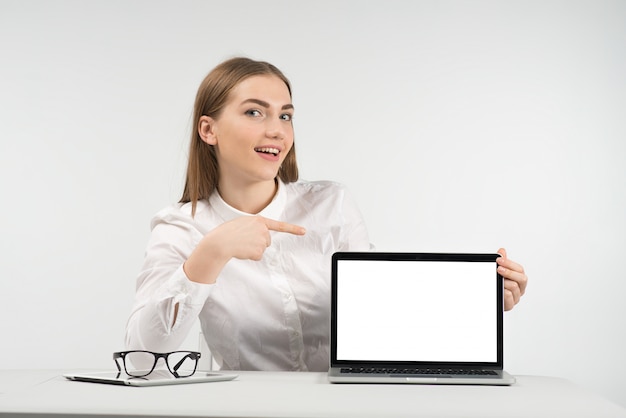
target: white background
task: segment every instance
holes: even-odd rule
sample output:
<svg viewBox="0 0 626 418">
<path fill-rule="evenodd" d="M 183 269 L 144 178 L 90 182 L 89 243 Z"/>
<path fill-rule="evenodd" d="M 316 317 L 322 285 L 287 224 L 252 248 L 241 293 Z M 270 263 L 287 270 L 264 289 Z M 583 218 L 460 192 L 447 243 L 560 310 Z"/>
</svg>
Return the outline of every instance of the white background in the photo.
<svg viewBox="0 0 626 418">
<path fill-rule="evenodd" d="M 193 100 L 200 81 L 212 67 L 228 57 L 241 54 L 275 63 L 293 81 L 296 139 L 302 178 L 339 180 L 350 188 L 363 212 L 378 250 L 492 252 L 505 245 L 512 259 L 523 262 L 531 281 L 522 303 L 505 317 L 505 368 L 512 373 L 563 376 L 626 406 L 626 328 L 624 256 L 626 249 L 626 2 L 622 1 L 257 1 L 0 1 L 0 234 L 0 368 L 112 368 L 111 352 L 123 348 L 124 328 L 149 231 L 149 220 L 156 211 L 179 198 L 182 188 Z"/>
</svg>

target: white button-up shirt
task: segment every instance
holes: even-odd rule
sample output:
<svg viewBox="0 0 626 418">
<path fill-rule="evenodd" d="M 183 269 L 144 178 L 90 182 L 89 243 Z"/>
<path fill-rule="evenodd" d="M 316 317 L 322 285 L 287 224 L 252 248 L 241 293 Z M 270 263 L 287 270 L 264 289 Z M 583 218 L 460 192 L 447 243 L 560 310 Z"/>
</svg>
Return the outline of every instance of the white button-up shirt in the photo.
<svg viewBox="0 0 626 418">
<path fill-rule="evenodd" d="M 198 317 L 209 348 L 222 369 L 239 370 L 280 370 L 325 371 L 329 365 L 330 288 L 331 256 L 335 251 L 368 251 L 370 247 L 367 231 L 361 214 L 344 187 L 335 182 L 298 182 L 286 184 L 280 182 L 275 198 L 259 215 L 306 227 L 306 234 L 301 236 L 271 231 L 271 243 L 260 261 L 231 259 L 222 270 L 215 284 L 202 284 L 189 281 L 181 267 L 205 234 L 221 224 L 237 217 L 250 215 L 229 206 L 216 192 L 206 201 L 198 202 L 195 218 L 191 218 L 191 204 L 175 204 L 159 212 L 151 222 L 152 232 L 142 269 L 138 277 L 135 303 L 127 325 L 126 341 L 128 348 L 164 352 L 177 350 Z M 178 302 L 179 306 L 176 322 L 173 326 L 174 308 Z"/>
</svg>

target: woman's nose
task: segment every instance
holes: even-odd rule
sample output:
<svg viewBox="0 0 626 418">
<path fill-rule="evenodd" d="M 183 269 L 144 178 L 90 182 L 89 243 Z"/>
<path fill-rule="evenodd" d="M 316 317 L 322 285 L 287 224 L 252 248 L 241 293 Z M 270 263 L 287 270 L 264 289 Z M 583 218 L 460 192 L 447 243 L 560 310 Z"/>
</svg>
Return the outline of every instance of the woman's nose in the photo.
<svg viewBox="0 0 626 418">
<path fill-rule="evenodd" d="M 268 121 L 268 125 L 266 129 L 266 135 L 273 139 L 285 139 L 285 129 L 283 121 Z"/>
</svg>

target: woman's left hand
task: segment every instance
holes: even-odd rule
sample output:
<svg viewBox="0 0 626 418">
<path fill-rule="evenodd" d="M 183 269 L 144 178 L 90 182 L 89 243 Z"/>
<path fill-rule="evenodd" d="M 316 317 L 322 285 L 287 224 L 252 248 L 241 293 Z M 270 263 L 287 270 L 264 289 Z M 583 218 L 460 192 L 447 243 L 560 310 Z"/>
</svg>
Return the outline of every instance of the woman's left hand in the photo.
<svg viewBox="0 0 626 418">
<path fill-rule="evenodd" d="M 505 311 L 511 310 L 519 302 L 522 295 L 524 295 L 527 284 L 528 278 L 524 271 L 523 266 L 509 259 L 508 259 L 506 251 L 504 248 L 500 248 L 498 252 L 502 257 L 497 257 L 498 273 L 504 277 L 504 307 Z"/>
</svg>

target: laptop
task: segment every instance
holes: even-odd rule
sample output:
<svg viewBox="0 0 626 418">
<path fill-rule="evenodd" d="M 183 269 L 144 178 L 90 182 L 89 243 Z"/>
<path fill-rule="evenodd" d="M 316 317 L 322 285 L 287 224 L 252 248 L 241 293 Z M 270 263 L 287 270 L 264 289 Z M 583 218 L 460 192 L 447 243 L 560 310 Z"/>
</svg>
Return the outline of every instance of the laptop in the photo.
<svg viewBox="0 0 626 418">
<path fill-rule="evenodd" d="M 332 256 L 331 325 L 331 356 L 328 380 L 334 383 L 376 383 L 510 385 L 515 383 L 515 378 L 503 370 L 503 278 L 496 271 L 498 254 L 422 253 L 338 252 Z"/>
</svg>

